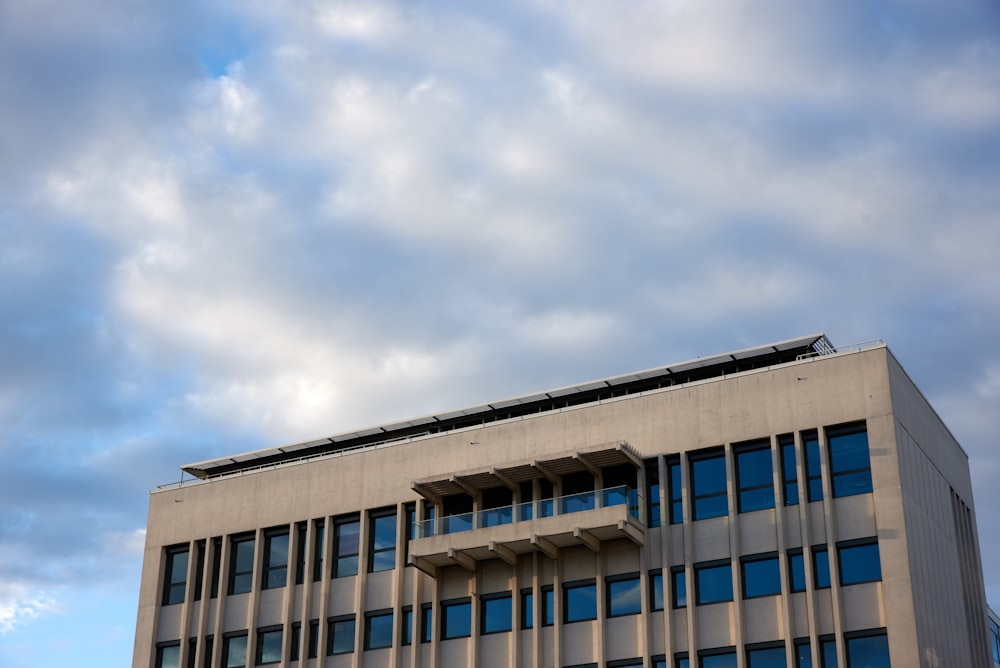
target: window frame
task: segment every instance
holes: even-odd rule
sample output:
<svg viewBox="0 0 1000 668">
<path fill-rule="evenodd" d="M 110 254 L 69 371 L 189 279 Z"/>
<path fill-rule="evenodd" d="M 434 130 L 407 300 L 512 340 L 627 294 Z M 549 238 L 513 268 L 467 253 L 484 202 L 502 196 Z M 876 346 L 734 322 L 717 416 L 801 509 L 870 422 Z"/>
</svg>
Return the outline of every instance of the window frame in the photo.
<svg viewBox="0 0 1000 668">
<path fill-rule="evenodd" d="M 703 562 L 694 564 L 695 600 L 696 606 L 733 602 L 735 593 L 732 581 L 732 561 L 727 559 Z M 714 598 L 707 600 L 705 598 L 704 586 L 700 577 L 704 572 L 728 569 L 728 598 Z"/>
<path fill-rule="evenodd" d="M 773 468 L 774 460 L 770 438 L 762 438 L 733 445 L 735 487 L 738 513 L 744 513 L 775 508 L 776 501 L 775 497 Z M 756 466 L 757 462 L 751 458 L 763 452 L 767 452 L 768 470 L 767 482 L 747 481 Z M 751 501 L 754 493 L 762 491 L 769 492 L 764 495 L 763 503 Z"/>
<path fill-rule="evenodd" d="M 829 559 L 829 550 L 827 544 L 819 544 L 811 547 L 810 552 L 812 561 L 813 573 L 813 584 L 815 590 L 826 589 L 831 588 L 832 580 Z"/>
<path fill-rule="evenodd" d="M 738 665 L 738 652 L 735 646 L 713 648 L 698 651 L 698 664 L 699 668 L 711 668 L 705 665 L 705 659 L 708 658 L 723 656 L 732 656 L 734 667 Z"/>
<path fill-rule="evenodd" d="M 262 555 L 263 560 L 261 576 L 261 590 L 282 588 L 286 586 L 288 581 L 288 569 L 291 543 L 288 525 L 265 530 L 263 535 L 264 541 L 264 547 Z M 274 556 L 274 538 L 285 538 L 285 552 L 283 564 L 275 565 L 271 562 Z M 284 574 L 280 585 L 272 581 L 272 575 L 275 575 L 282 570 Z"/>
<path fill-rule="evenodd" d="M 161 602 L 161 606 L 183 604 L 187 597 L 187 574 L 189 569 L 190 555 L 189 544 L 185 543 L 171 546 L 164 548 L 164 564 L 163 587 Z M 184 561 L 181 571 L 183 579 L 175 580 L 177 558 L 183 555 Z"/>
<path fill-rule="evenodd" d="M 400 646 L 409 646 L 413 644 L 413 606 L 407 605 L 402 607 L 400 615 L 401 619 L 399 627 L 400 633 Z"/>
<path fill-rule="evenodd" d="M 682 524 L 684 520 L 683 503 L 683 474 L 681 460 L 679 455 L 675 455 L 666 458 L 665 466 L 667 475 L 668 490 L 670 510 L 669 523 L 673 525 L 678 524 Z"/>
<path fill-rule="evenodd" d="M 671 578 L 671 593 L 672 609 L 683 609 L 687 607 L 688 603 L 688 599 L 686 575 L 686 566 L 675 566 L 670 568 Z M 681 598 L 679 594 L 683 594 L 683 602 Z M 683 590 L 680 589 L 682 584 Z"/>
<path fill-rule="evenodd" d="M 326 656 L 332 656 L 355 653 L 356 635 L 357 630 L 355 614 L 335 616 L 327 618 L 327 639 Z M 350 648 L 337 648 L 338 638 L 349 638 L 350 642 Z"/>
<path fill-rule="evenodd" d="M 744 600 L 768 597 L 781 594 L 781 564 L 778 552 L 763 553 L 743 556 L 740 559 L 741 593 Z M 764 593 L 756 593 L 749 595 L 747 586 L 748 582 L 752 579 L 747 577 L 747 564 L 759 564 L 764 562 L 769 562 L 772 566 L 774 572 L 769 575 L 774 578 L 773 586 Z"/>
<path fill-rule="evenodd" d="M 646 503 L 646 524 L 648 528 L 655 528 L 662 525 L 662 509 L 660 495 L 659 462 L 659 457 L 655 457 L 644 460 Z"/>
<path fill-rule="evenodd" d="M 289 653 L 288 657 L 289 661 L 298 661 L 301 653 L 302 631 L 302 625 L 301 621 L 296 621 L 291 623 L 290 630 L 290 634 Z"/>
<path fill-rule="evenodd" d="M 180 640 L 158 642 L 155 647 L 155 668 L 179 668 L 180 664 L 181 648 L 181 644 Z M 165 656 L 166 650 L 172 650 L 177 649 L 176 662 L 165 663 Z"/>
<path fill-rule="evenodd" d="M 598 614 L 597 598 L 598 594 L 597 590 L 596 579 L 590 578 L 562 583 L 562 592 L 563 624 L 567 624 L 597 620 Z M 575 616 L 583 607 L 578 605 L 570 606 L 570 599 L 577 591 L 591 590 L 593 601 L 593 613 L 590 617 L 590 612 L 589 605 L 584 614 L 588 616 Z"/>
<path fill-rule="evenodd" d="M 433 641 L 433 604 L 428 602 L 420 604 L 420 626 L 419 631 L 421 644 Z"/>
<path fill-rule="evenodd" d="M 648 585 L 649 607 L 651 612 L 659 611 L 665 609 L 665 596 L 664 583 L 662 569 L 651 569 L 648 573 Z M 658 598 L 659 604 L 656 603 Z"/>
<path fill-rule="evenodd" d="M 880 638 L 884 639 L 884 649 L 885 665 L 889 666 L 890 650 L 886 628 L 877 628 L 844 633 L 844 649 L 846 664 L 846 668 L 857 668 L 852 663 L 852 643 L 859 640 L 867 640 L 875 638 Z"/>
<path fill-rule="evenodd" d="M 282 662 L 283 628 L 280 624 L 257 629 L 255 646 L 254 661 L 254 666 L 265 665 L 272 665 Z M 278 658 L 272 661 L 263 661 L 266 637 L 273 637 L 277 633 L 278 641 L 277 656 Z"/>
<path fill-rule="evenodd" d="M 442 641 L 472 637 L 472 622 L 472 606 L 471 597 L 468 596 L 441 601 L 439 608 L 441 614 L 439 639 Z M 459 609 L 464 609 L 467 613 L 461 621 L 462 627 L 456 631 L 449 628 L 450 622 L 449 617 L 458 613 Z"/>
<path fill-rule="evenodd" d="M 370 611 L 365 611 L 364 616 L 363 645 L 364 651 L 392 648 L 395 629 L 394 611 L 390 608 Z M 377 622 L 384 622 L 387 618 L 389 622 L 389 627 L 387 636 L 388 642 L 384 644 L 372 644 L 373 635 L 374 625 Z"/>
<path fill-rule="evenodd" d="M 789 589 L 790 593 L 807 592 L 808 584 L 808 579 L 806 573 L 804 551 L 802 548 L 793 548 L 788 550 L 786 554 L 787 560 Z M 798 570 L 801 576 L 801 588 L 796 583 L 797 579 L 796 574 Z M 799 569 L 795 568 L 798 561 Z"/>
<path fill-rule="evenodd" d="M 747 668 L 787 668 L 785 643 L 781 641 L 763 642 L 749 644 L 745 646 L 745 655 Z M 753 654 L 763 652 L 778 652 L 781 660 L 779 666 L 764 665 L 758 666 L 754 665 Z"/>
<path fill-rule="evenodd" d="M 367 572 L 372 573 L 393 570 L 397 567 L 398 518 L 396 506 L 368 511 L 369 529 L 367 539 L 368 546 L 367 563 Z M 392 540 L 391 545 L 380 545 L 378 541 L 378 522 L 392 518 Z M 391 553 L 392 565 L 388 566 L 379 562 L 382 557 Z"/>
<path fill-rule="evenodd" d="M 479 631 L 480 635 L 489 635 L 510 632 L 513 630 L 513 596 L 512 591 L 507 591 L 480 595 L 480 615 L 479 617 L 480 627 Z M 488 608 L 503 601 L 507 601 L 508 613 L 505 618 L 507 623 L 505 628 L 489 628 L 490 614 Z"/>
<path fill-rule="evenodd" d="M 605 613 L 607 618 L 623 617 L 642 613 L 642 580 L 640 572 L 634 572 L 604 577 Z M 639 596 L 634 608 L 623 612 L 615 612 L 615 597 L 627 596 L 627 592 L 613 592 L 614 586 L 622 583 L 631 583 L 629 591 L 633 591 Z"/>
<path fill-rule="evenodd" d="M 229 596 L 249 593 L 253 591 L 253 571 L 255 559 L 256 541 L 256 533 L 243 533 L 230 536 L 230 548 L 227 587 L 227 592 Z M 243 546 L 248 546 L 250 558 L 248 569 L 238 570 L 240 563 L 240 557 Z"/>
<path fill-rule="evenodd" d="M 837 550 L 837 560 L 838 580 L 841 586 L 849 586 L 882 581 L 882 574 L 880 554 L 880 550 L 877 537 L 841 541 L 836 544 Z M 874 565 L 878 571 L 876 576 L 867 575 L 861 579 L 851 579 L 851 581 L 845 581 L 845 553 L 850 554 L 857 550 L 866 550 L 874 547 L 874 555 L 869 554 L 864 557 L 863 561 Z"/>
<path fill-rule="evenodd" d="M 800 433 L 803 455 L 805 463 L 807 498 L 808 502 L 822 501 L 824 497 L 822 478 L 822 458 L 818 430 L 810 429 Z"/>
<path fill-rule="evenodd" d="M 721 447 L 715 447 L 689 454 L 688 459 L 692 521 L 696 521 L 728 516 L 729 512 L 727 463 L 725 449 Z M 709 462 L 715 462 L 718 459 L 722 465 L 722 487 L 720 492 L 714 485 L 709 491 L 699 492 L 698 476 L 695 469 Z M 724 508 L 715 508 L 705 505 L 720 498 L 725 499 Z"/>
<path fill-rule="evenodd" d="M 554 626 L 555 622 L 555 606 L 554 585 L 543 585 L 540 587 L 541 601 L 541 607 L 542 627 Z"/>
<path fill-rule="evenodd" d="M 520 603 L 520 612 L 519 629 L 524 630 L 534 628 L 534 589 L 529 587 L 523 588 L 519 591 Z"/>
<path fill-rule="evenodd" d="M 832 499 L 873 492 L 873 484 L 871 474 L 871 452 L 866 423 L 862 421 L 827 427 L 825 431 L 830 470 Z M 838 458 L 845 455 L 841 448 L 850 453 L 850 443 L 839 439 L 847 439 L 864 434 L 864 450 L 865 466 L 841 469 L 843 462 L 838 462 Z"/>
<path fill-rule="evenodd" d="M 333 543 L 331 571 L 332 578 L 336 578 L 356 576 L 359 572 L 360 540 L 361 523 L 359 513 L 351 513 L 335 517 L 333 521 Z M 342 533 L 344 528 L 354 525 L 356 533 L 353 539 L 354 545 L 354 552 L 344 551 L 344 537 Z M 348 541 L 347 548 L 352 547 Z"/>
<path fill-rule="evenodd" d="M 798 460 L 794 434 L 782 434 L 777 437 L 777 445 L 782 485 L 782 502 L 784 507 L 794 506 L 800 504 L 800 491 L 798 481 L 797 461 Z"/>
<path fill-rule="evenodd" d="M 249 658 L 248 631 L 244 630 L 223 634 L 223 642 L 221 662 L 222 668 L 246 668 Z M 242 664 L 235 664 L 231 663 L 230 653 L 233 648 L 233 640 L 243 640 L 243 646 L 244 660 Z"/>
</svg>

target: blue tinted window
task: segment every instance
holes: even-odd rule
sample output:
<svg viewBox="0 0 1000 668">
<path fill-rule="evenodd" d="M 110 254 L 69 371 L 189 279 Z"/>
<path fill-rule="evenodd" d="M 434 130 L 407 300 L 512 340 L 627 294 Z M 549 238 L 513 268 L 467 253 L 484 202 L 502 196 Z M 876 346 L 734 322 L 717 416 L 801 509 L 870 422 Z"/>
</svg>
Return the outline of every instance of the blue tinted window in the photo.
<svg viewBox="0 0 1000 668">
<path fill-rule="evenodd" d="M 788 555 L 789 571 L 789 583 L 792 592 L 800 592 L 806 590 L 806 579 L 803 554 L 800 549 L 795 551 L 790 551 Z"/>
<path fill-rule="evenodd" d="M 695 520 L 724 516 L 728 514 L 727 483 L 725 457 L 724 453 L 720 452 L 715 455 L 691 459 L 691 474 L 693 509 L 693 516 Z"/>
<path fill-rule="evenodd" d="M 526 589 L 521 591 L 521 628 L 526 629 L 533 628 L 534 624 L 533 619 L 534 612 L 533 593 L 531 589 Z"/>
<path fill-rule="evenodd" d="M 862 426 L 857 426 L 827 430 L 829 448 L 833 494 L 834 498 L 872 492 L 872 487 L 868 439 L 866 429 Z"/>
<path fill-rule="evenodd" d="M 849 544 L 838 547 L 838 556 L 841 586 L 882 580 L 879 549 L 877 542 L 858 544 Z"/>
<path fill-rule="evenodd" d="M 627 577 L 610 578 L 606 580 L 607 594 L 607 614 L 611 617 L 641 613 L 641 583 L 639 575 L 635 574 Z"/>
<path fill-rule="evenodd" d="M 444 640 L 471 636 L 471 602 L 466 599 L 457 601 L 443 602 L 441 606 L 441 639 Z"/>
<path fill-rule="evenodd" d="M 224 668 L 244 668 L 247 664 L 247 648 L 248 638 L 245 633 L 239 635 L 223 637 L 223 662 Z"/>
<path fill-rule="evenodd" d="M 661 526 L 661 518 L 660 495 L 658 460 L 656 458 L 647 460 L 645 468 L 647 489 L 646 487 L 647 517 L 647 522 L 649 527 L 656 527 Z"/>
<path fill-rule="evenodd" d="M 328 622 L 328 646 L 327 655 L 350 653 L 354 651 L 355 628 L 355 619 L 353 617 L 347 618 L 333 619 Z"/>
<path fill-rule="evenodd" d="M 680 656 L 675 659 L 676 668 L 690 668 L 690 662 L 687 656 Z"/>
<path fill-rule="evenodd" d="M 551 585 L 541 587 L 542 601 L 542 608 L 543 626 L 552 626 L 554 623 L 554 591 Z"/>
<path fill-rule="evenodd" d="M 765 440 L 750 445 L 734 448 L 738 494 L 738 506 L 739 512 L 747 512 L 774 507 L 774 494 L 772 462 L 770 443 Z"/>
<path fill-rule="evenodd" d="M 413 612 L 411 607 L 402 608 L 401 629 L 401 645 L 408 645 L 412 644 Z"/>
<path fill-rule="evenodd" d="M 167 550 L 166 555 L 165 580 L 162 605 L 170 605 L 184 602 L 189 552 L 187 546 L 179 548 L 172 548 Z"/>
<path fill-rule="evenodd" d="M 230 559 L 229 585 L 228 592 L 231 595 L 251 592 L 252 584 L 255 540 L 253 536 L 247 537 L 234 537 L 231 541 L 231 547 L 232 553 Z"/>
<path fill-rule="evenodd" d="M 651 610 L 660 610 L 664 608 L 663 582 L 662 573 L 658 571 L 650 573 L 650 588 Z"/>
<path fill-rule="evenodd" d="M 393 616 L 391 611 L 388 612 L 370 613 L 366 616 L 365 635 L 364 641 L 366 650 L 390 647 L 392 645 L 393 631 Z"/>
<path fill-rule="evenodd" d="M 281 650 L 283 638 L 283 630 L 279 628 L 277 629 L 262 631 L 258 631 L 255 664 L 260 665 L 279 663 L 281 660 Z"/>
<path fill-rule="evenodd" d="M 814 584 L 816 589 L 828 588 L 831 586 L 830 577 L 829 558 L 826 546 L 817 546 L 812 548 L 814 579 Z"/>
<path fill-rule="evenodd" d="M 287 575 L 289 536 L 288 530 L 277 533 L 269 533 L 265 535 L 264 550 L 263 579 L 263 589 L 284 587 L 287 580 Z"/>
<path fill-rule="evenodd" d="M 179 642 L 167 645 L 162 645 L 157 647 L 156 668 L 179 668 L 180 654 L 180 647 Z"/>
<path fill-rule="evenodd" d="M 743 579 L 744 598 L 751 598 L 779 594 L 781 590 L 780 577 L 780 567 L 777 555 L 771 557 L 750 559 L 741 562 Z"/>
<path fill-rule="evenodd" d="M 820 638 L 820 650 L 821 668 L 838 668 L 838 663 L 835 638 Z"/>
<path fill-rule="evenodd" d="M 794 654 L 795 664 L 794 668 L 813 668 L 810 643 L 808 639 L 795 640 Z"/>
<path fill-rule="evenodd" d="M 597 615 L 596 596 L 596 584 L 590 580 L 585 582 L 568 583 L 564 585 L 563 593 L 564 621 L 568 623 L 596 619 Z"/>
<path fill-rule="evenodd" d="M 889 649 L 886 634 L 880 634 L 849 638 L 845 640 L 848 666 L 852 668 L 890 668 Z"/>
<path fill-rule="evenodd" d="M 670 519 L 670 524 L 678 524 L 683 522 L 683 517 L 681 468 L 679 459 L 675 459 L 667 462 L 667 469 L 669 481 Z"/>
<path fill-rule="evenodd" d="M 481 633 L 486 634 L 510 631 L 512 627 L 512 593 L 508 592 L 502 595 L 482 597 L 481 626 Z"/>
<path fill-rule="evenodd" d="M 673 586 L 672 596 L 674 608 L 681 608 L 686 607 L 686 577 L 684 568 L 675 568 L 671 570 Z"/>
<path fill-rule="evenodd" d="M 431 604 L 421 604 L 420 631 L 420 638 L 422 643 L 431 642 L 433 629 L 432 620 L 433 614 Z"/>
<path fill-rule="evenodd" d="M 787 668 L 785 649 L 783 645 L 781 646 L 747 650 L 747 668 Z"/>
<path fill-rule="evenodd" d="M 336 519 L 334 526 L 334 565 L 333 577 L 340 577 L 356 575 L 358 570 L 359 536 L 360 532 L 360 520 L 355 516 L 351 518 Z"/>
<path fill-rule="evenodd" d="M 377 514 L 373 513 L 371 517 L 369 544 L 369 572 L 375 572 L 394 569 L 396 565 L 396 515 L 394 510 L 388 512 L 384 511 Z"/>
<path fill-rule="evenodd" d="M 784 498 L 784 505 L 789 506 L 799 504 L 799 498 L 796 463 L 796 454 L 795 450 L 794 439 L 792 435 L 784 435 L 779 437 L 779 448 L 781 459 L 782 474 Z"/>
<path fill-rule="evenodd" d="M 823 496 L 821 470 L 821 461 L 818 437 L 817 432 L 812 431 L 802 433 L 803 447 L 805 452 L 808 493 L 807 497 L 809 502 L 822 500 Z"/>
<path fill-rule="evenodd" d="M 737 668 L 737 660 L 736 651 L 715 654 L 699 656 L 700 668 Z"/>
<path fill-rule="evenodd" d="M 733 592 L 731 565 L 728 561 L 724 563 L 715 563 L 708 565 L 695 565 L 696 603 L 700 605 L 733 600 Z"/>
</svg>

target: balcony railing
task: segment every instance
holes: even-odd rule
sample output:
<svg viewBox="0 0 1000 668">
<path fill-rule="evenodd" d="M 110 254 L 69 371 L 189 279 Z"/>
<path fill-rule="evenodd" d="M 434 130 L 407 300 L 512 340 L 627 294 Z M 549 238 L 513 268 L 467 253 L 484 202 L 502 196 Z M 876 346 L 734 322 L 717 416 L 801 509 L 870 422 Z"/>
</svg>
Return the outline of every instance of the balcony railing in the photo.
<svg viewBox="0 0 1000 668">
<path fill-rule="evenodd" d="M 626 486 L 619 486 L 610 488 L 539 500 L 455 515 L 446 516 L 414 523 L 413 537 L 417 539 L 439 535 L 450 534 L 557 515 L 563 515 L 612 506 L 627 505 L 629 515 L 640 522 L 641 497 L 636 490 Z"/>
</svg>

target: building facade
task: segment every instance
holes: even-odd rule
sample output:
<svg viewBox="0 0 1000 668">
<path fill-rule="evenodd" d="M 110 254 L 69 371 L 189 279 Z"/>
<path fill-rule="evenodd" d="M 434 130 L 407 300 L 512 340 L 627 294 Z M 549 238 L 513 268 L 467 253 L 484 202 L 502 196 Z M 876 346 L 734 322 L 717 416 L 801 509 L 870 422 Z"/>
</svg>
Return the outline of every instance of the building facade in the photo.
<svg viewBox="0 0 1000 668">
<path fill-rule="evenodd" d="M 879 342 L 837 350 L 820 334 L 342 435 L 183 466 L 194 477 L 151 493 L 133 666 L 137 668 L 253 666 L 403 668 L 453 667 L 608 668 L 934 667 L 991 668 L 993 661 L 967 456 L 886 347 Z"/>
</svg>

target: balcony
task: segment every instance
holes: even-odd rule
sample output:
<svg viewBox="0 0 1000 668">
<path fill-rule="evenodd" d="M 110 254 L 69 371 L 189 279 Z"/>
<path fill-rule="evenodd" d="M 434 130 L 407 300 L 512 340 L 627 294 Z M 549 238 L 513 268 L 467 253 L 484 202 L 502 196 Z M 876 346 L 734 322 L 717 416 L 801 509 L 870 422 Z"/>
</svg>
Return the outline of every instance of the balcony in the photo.
<svg viewBox="0 0 1000 668">
<path fill-rule="evenodd" d="M 500 558 L 514 566 L 518 555 L 540 551 L 556 560 L 560 548 L 583 544 L 597 553 L 602 541 L 627 538 L 641 546 L 644 540 L 645 527 L 641 521 L 642 497 L 632 488 L 621 486 L 450 516 L 414 523 L 414 536 L 409 549 L 411 563 L 435 578 L 438 567 L 458 565 L 474 571 L 476 561 Z"/>
</svg>

